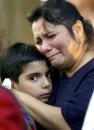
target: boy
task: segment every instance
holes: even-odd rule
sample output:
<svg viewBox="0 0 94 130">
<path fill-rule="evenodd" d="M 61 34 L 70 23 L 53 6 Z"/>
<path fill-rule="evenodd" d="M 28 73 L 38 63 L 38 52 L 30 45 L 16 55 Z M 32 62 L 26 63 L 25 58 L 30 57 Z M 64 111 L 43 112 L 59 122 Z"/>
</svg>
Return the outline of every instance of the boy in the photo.
<svg viewBox="0 0 94 130">
<path fill-rule="evenodd" d="M 1 57 L 0 62 L 0 74 L 2 82 L 3 82 L 5 78 L 9 78 L 11 81 L 11 87 L 18 90 L 22 92 L 24 92 L 35 97 L 43 102 L 47 102 L 51 92 L 52 88 L 52 84 L 50 76 L 50 67 L 49 69 L 50 64 L 46 57 L 39 52 L 34 45 L 29 45 L 24 43 L 20 43 L 20 42 L 14 44 L 7 49 Z M 25 117 L 28 118 L 30 126 L 32 123 L 30 117 L 26 114 L 28 113 L 24 112 Z"/>
</svg>

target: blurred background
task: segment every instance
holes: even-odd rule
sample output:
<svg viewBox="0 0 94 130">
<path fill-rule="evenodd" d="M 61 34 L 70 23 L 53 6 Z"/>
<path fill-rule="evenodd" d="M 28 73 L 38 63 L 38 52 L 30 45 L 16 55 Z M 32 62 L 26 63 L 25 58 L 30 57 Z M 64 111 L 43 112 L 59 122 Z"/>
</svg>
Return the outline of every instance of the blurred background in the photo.
<svg viewBox="0 0 94 130">
<path fill-rule="evenodd" d="M 31 26 L 27 19 L 26 18 L 27 14 L 34 8 L 39 4 L 40 0 L 0 0 L 0 52 L 2 52 L 4 48 L 5 48 L 11 44 L 12 44 L 16 41 L 20 41 L 27 42 L 27 43 L 34 42 L 33 39 Z M 68 0 L 71 2 L 77 7 L 82 15 L 89 19 L 90 19 L 94 27 L 94 0 Z M 40 1 L 44 1 L 46 0 L 42 0 Z"/>
<path fill-rule="evenodd" d="M 21 41 L 26 42 L 28 43 L 33 42 L 33 38 L 32 33 L 31 26 L 27 19 L 26 18 L 27 15 L 32 9 L 33 8 L 39 4 L 39 0 L 0 0 L 0 52 L 1 52 L 7 47 L 11 44 L 12 44 L 16 41 Z"/>
</svg>

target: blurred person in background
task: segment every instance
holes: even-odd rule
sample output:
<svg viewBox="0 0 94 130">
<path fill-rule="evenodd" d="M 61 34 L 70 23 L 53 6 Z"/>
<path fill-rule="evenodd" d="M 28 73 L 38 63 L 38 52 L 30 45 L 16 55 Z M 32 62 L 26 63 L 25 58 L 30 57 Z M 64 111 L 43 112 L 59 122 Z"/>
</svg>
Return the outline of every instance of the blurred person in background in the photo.
<svg viewBox="0 0 94 130">
<path fill-rule="evenodd" d="M 25 125 L 26 123 L 23 116 L 21 111 L 20 108 L 21 107 L 18 102 L 14 96 L 10 91 L 6 89 L 1 86 L 0 87 L 0 130 L 30 130 L 28 129 L 27 129 Z"/>
<path fill-rule="evenodd" d="M 68 1 L 75 5 L 82 15 L 84 17 L 89 20 L 90 20 L 93 25 L 94 28 L 94 0 L 70 0 Z"/>
</svg>

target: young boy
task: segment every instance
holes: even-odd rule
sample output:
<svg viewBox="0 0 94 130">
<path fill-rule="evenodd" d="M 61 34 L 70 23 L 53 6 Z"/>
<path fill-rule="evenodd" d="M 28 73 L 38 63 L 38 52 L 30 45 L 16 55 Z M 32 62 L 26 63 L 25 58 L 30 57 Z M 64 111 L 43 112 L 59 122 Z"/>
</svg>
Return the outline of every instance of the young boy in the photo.
<svg viewBox="0 0 94 130">
<path fill-rule="evenodd" d="M 26 93 L 35 97 L 43 102 L 47 102 L 51 92 L 52 88 L 52 84 L 50 76 L 50 64 L 46 57 L 39 52 L 34 45 L 31 44 L 31 45 L 23 43 L 15 43 L 7 49 L 5 51 L 1 57 L 0 62 L 0 71 L 1 81 L 3 82 L 5 78 L 9 78 L 11 81 L 11 87 L 20 91 Z M 25 117 L 28 119 L 30 125 L 32 125 L 31 118 L 30 120 L 29 114 L 28 116 L 26 112 L 24 112 Z"/>
</svg>

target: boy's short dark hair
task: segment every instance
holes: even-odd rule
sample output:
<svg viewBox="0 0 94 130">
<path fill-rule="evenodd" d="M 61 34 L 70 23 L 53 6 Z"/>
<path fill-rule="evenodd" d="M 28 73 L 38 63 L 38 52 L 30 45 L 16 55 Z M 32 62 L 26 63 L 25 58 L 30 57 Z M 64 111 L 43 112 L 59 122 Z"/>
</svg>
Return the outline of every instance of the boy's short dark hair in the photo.
<svg viewBox="0 0 94 130">
<path fill-rule="evenodd" d="M 5 78 L 10 78 L 12 80 L 16 82 L 18 82 L 19 75 L 22 73 L 25 65 L 30 62 L 37 61 L 45 60 L 49 68 L 50 66 L 50 64 L 46 57 L 37 50 L 36 46 L 32 44 L 29 44 L 19 42 L 15 43 L 5 50 L 3 54 L 1 55 L 0 60 L 0 74 L 2 82 Z"/>
</svg>

